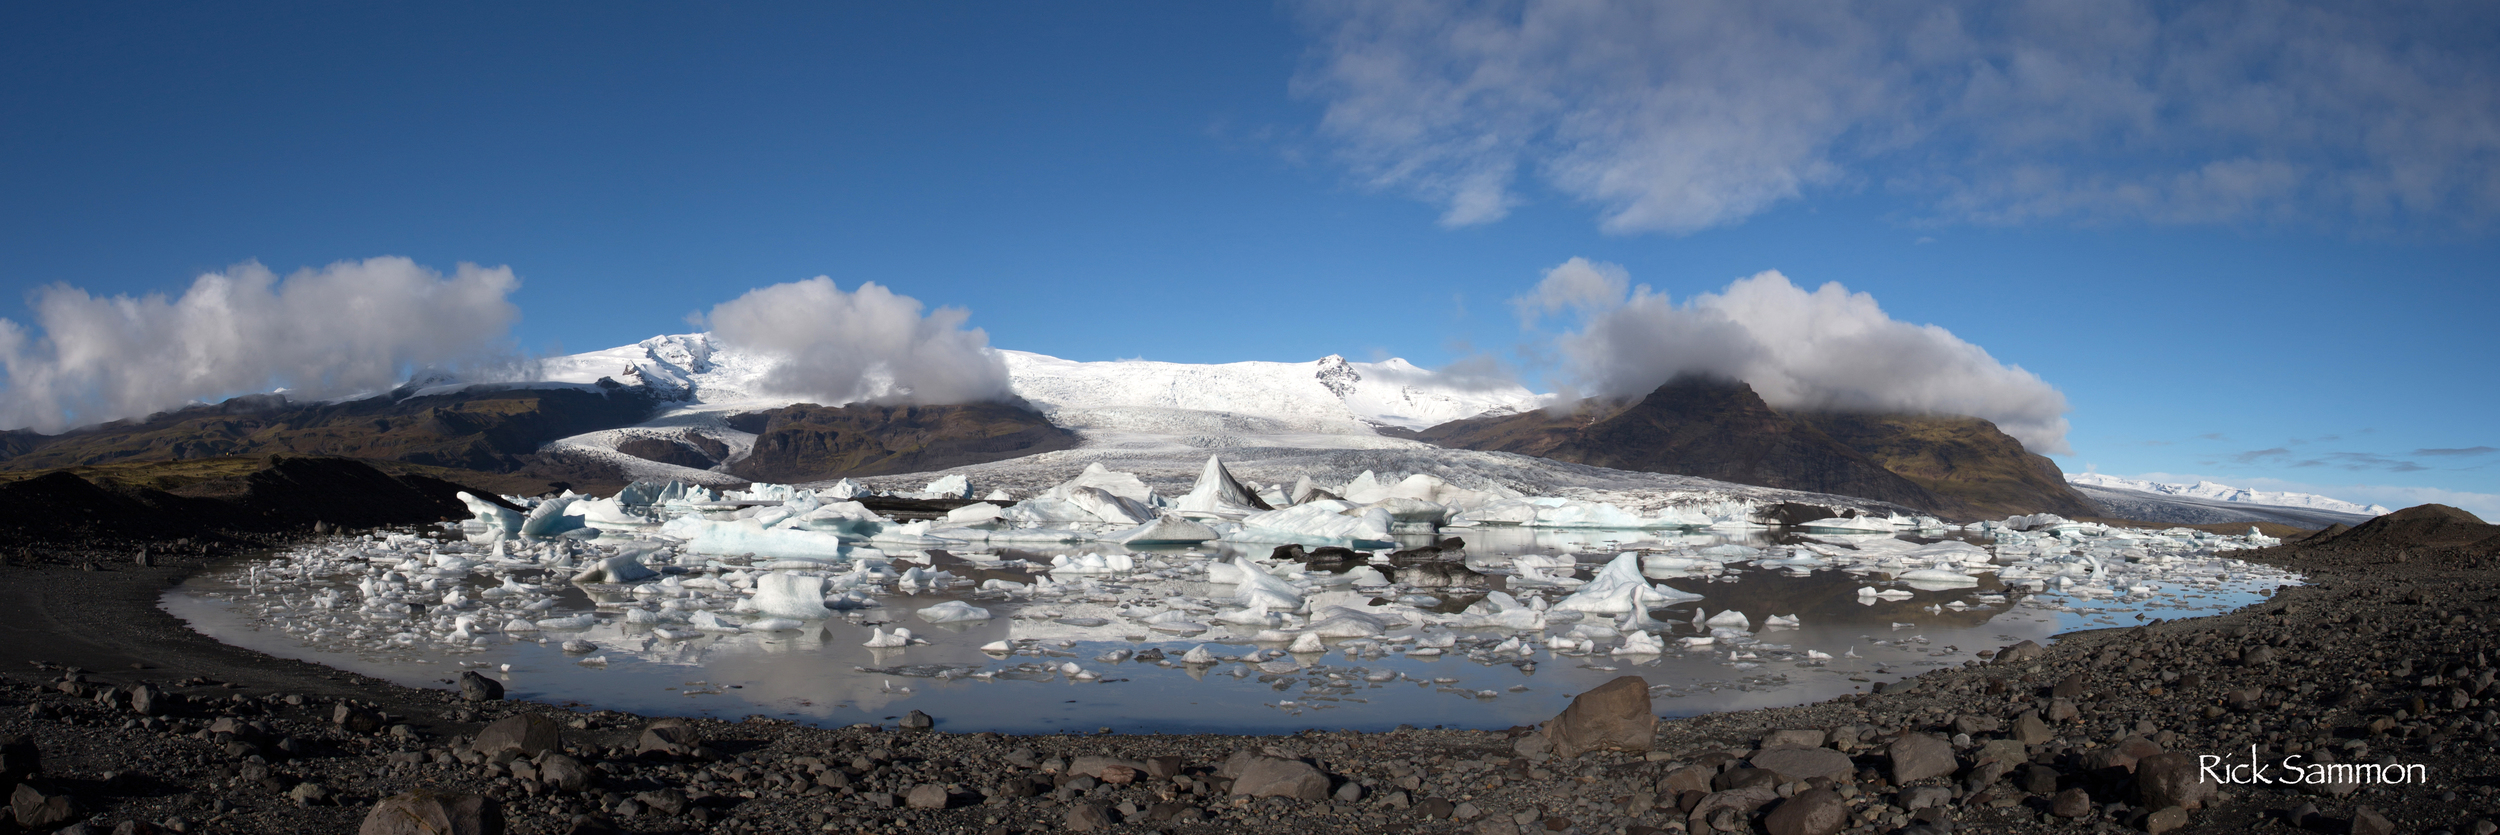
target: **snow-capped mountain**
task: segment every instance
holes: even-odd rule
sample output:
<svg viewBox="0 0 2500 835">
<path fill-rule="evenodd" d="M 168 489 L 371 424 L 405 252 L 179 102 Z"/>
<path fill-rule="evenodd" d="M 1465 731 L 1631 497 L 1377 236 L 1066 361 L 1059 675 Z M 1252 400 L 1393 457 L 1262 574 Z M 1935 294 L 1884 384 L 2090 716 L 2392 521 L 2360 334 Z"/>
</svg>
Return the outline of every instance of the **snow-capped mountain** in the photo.
<svg viewBox="0 0 2500 835">
<path fill-rule="evenodd" d="M 2095 473 L 2067 473 L 2066 479 L 2069 483 L 2106 489 L 2127 490 L 2167 496 L 2259 505 L 2305 508 L 2371 516 L 2387 514 L 2391 509 L 2382 506 L 2360 504 L 2308 493 L 2260 491 L 2203 481 L 2193 484 L 2180 484 L 2121 478 Z"/>
<path fill-rule="evenodd" d="M 1549 398 L 1517 385 L 1460 385 L 1399 358 L 1376 363 L 1355 362 L 1333 355 L 1305 363 L 1251 362 L 1196 364 L 1139 361 L 1079 362 L 1023 351 L 1002 351 L 1014 391 L 1062 425 L 1083 430 L 1195 435 L 1245 431 L 1259 434 L 1373 436 L 1373 427 L 1421 429 L 1452 420 L 1538 408 Z M 774 408 L 794 401 L 760 390 L 757 383 L 774 361 L 717 344 L 707 333 L 655 336 L 634 345 L 544 360 L 538 376 L 548 382 L 587 383 L 605 377 L 670 393 L 693 410 Z"/>
<path fill-rule="evenodd" d="M 1547 398 L 1515 385 L 1481 388 L 1451 385 L 1434 373 L 1397 358 L 1378 363 L 1352 362 L 1334 354 L 1308 363 L 1251 362 L 1196 364 L 1139 361 L 1077 362 L 1027 352 L 1005 351 L 1012 388 L 1060 425 L 1090 434 L 1180 435 L 1199 439 L 1194 445 L 1233 445 L 1209 441 L 1240 435 L 1303 436 L 1294 446 L 1370 446 L 1377 427 L 1420 429 L 1461 418 L 1514 412 L 1541 407 Z"/>
<path fill-rule="evenodd" d="M 1456 382 L 1398 358 L 1372 364 L 1331 356 L 1305 363 L 1251 362 L 1200 364 L 1136 361 L 1080 362 L 1020 351 L 1001 351 L 1013 392 L 1028 401 L 1053 424 L 1080 433 L 1088 447 L 1131 450 L 1272 447 L 1315 449 L 1415 448 L 1424 444 L 1378 433 L 1380 428 L 1421 429 L 1453 420 L 1540 408 L 1549 398 L 1516 385 Z M 557 448 L 610 461 L 641 475 L 674 477 L 687 474 L 652 469 L 665 466 L 617 452 L 630 443 L 704 436 L 743 458 L 756 436 L 729 425 L 730 414 L 782 408 L 800 399 L 770 392 L 760 384 L 777 360 L 717 343 L 708 333 L 662 335 L 631 345 L 543 360 L 533 376 L 537 384 L 590 384 L 602 378 L 647 387 L 675 404 L 640 426 L 598 431 L 556 441 Z"/>
</svg>

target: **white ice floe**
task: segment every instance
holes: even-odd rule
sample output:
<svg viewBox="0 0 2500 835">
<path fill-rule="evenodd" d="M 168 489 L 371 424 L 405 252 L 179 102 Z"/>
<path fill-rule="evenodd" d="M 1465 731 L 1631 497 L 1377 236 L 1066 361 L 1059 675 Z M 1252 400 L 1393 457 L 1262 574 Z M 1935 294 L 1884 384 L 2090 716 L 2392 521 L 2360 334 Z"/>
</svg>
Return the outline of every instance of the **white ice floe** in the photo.
<svg viewBox="0 0 2500 835">
<path fill-rule="evenodd" d="M 824 580 L 819 576 L 786 572 L 772 572 L 756 578 L 755 595 L 751 598 L 753 611 L 766 616 L 802 620 L 821 620 L 832 617 L 833 613 L 824 605 Z"/>
<path fill-rule="evenodd" d="M 930 623 L 955 623 L 988 620 L 992 618 L 992 613 L 987 609 L 976 607 L 962 601 L 948 601 L 917 610 L 916 615 L 923 620 Z"/>
</svg>

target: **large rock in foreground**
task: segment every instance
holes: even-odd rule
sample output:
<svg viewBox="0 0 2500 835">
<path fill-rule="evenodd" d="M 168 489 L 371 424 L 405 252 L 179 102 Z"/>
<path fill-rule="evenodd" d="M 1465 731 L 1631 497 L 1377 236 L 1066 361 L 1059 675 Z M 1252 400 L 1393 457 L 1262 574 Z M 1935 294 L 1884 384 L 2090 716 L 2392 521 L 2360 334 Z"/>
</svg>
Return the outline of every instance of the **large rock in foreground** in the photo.
<svg viewBox="0 0 2500 835">
<path fill-rule="evenodd" d="M 1548 754 L 1558 758 L 1574 757 L 1591 750 L 1649 751 L 1654 739 L 1657 719 L 1652 711 L 1647 682 L 1639 676 L 1622 676 L 1577 696 L 1569 706 L 1541 728 Z"/>
<path fill-rule="evenodd" d="M 386 798 L 377 803 L 361 824 L 357 835 L 501 835 L 506 831 L 498 803 L 487 797 L 419 790 Z"/>
</svg>

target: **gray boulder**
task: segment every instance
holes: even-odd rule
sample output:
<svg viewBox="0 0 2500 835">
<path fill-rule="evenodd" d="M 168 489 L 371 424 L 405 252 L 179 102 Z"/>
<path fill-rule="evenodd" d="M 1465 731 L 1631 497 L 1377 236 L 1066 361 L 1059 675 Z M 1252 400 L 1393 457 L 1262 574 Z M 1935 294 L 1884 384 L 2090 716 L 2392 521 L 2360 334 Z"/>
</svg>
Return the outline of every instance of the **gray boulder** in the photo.
<svg viewBox="0 0 2500 835">
<path fill-rule="evenodd" d="M 1609 749 L 1640 752 L 1650 750 L 1655 734 L 1657 719 L 1652 711 L 1647 682 L 1639 676 L 1622 676 L 1577 696 L 1569 706 L 1541 728 L 1551 756 L 1558 758 L 1574 757 L 1591 750 Z"/>
<path fill-rule="evenodd" d="M 357 835 L 501 835 L 505 831 L 503 818 L 498 803 L 483 796 L 443 792 L 420 788 L 411 792 L 392 796 L 379 801 L 363 820 Z"/>
</svg>

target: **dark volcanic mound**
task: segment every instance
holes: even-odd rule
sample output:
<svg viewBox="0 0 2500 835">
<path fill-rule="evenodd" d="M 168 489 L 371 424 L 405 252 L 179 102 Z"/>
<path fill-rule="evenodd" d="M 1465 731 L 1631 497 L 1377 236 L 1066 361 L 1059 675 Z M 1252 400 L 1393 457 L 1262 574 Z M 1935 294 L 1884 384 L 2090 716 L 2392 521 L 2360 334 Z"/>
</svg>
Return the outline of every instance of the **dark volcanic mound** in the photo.
<svg viewBox="0 0 2500 835">
<path fill-rule="evenodd" d="M 351 459 L 297 456 L 221 458 L 48 473 L 0 484 L 0 539 L 23 548 L 160 541 L 190 538 L 244 538 L 307 531 L 318 521 L 351 528 L 412 524 L 469 516 L 455 494 L 465 491 L 499 502 L 491 493 L 427 475 L 386 473 L 366 462 Z"/>
<path fill-rule="evenodd" d="M 0 469 L 24 471 L 142 461 L 166 461 L 278 453 L 398 461 L 422 465 L 500 473 L 520 472 L 535 461 L 534 453 L 547 442 L 582 433 L 631 425 L 647 418 L 660 402 L 645 388 L 616 386 L 591 388 L 473 388 L 451 393 L 410 396 L 403 392 L 344 402 L 295 403 L 276 395 L 256 395 L 154 415 L 142 420 L 114 422 L 51 435 L 12 431 L 0 445 Z"/>
<path fill-rule="evenodd" d="M 2329 540 L 2331 544 L 2348 547 L 2411 548 L 2471 545 L 2500 536 L 2500 526 L 2488 525 L 2471 513 L 2454 507 L 2437 504 L 2425 504 L 2388 513 L 2357 526 Z"/>
<path fill-rule="evenodd" d="M 1797 422 L 1768 406 L 1747 384 L 1686 376 L 1669 382 L 1634 404 L 1613 409 L 1586 400 L 1578 411 L 1558 416 L 1544 411 L 1444 423 L 1419 433 L 1420 439 L 1443 446 L 1534 455 L 1567 462 L 1627 470 L 1687 475 L 1737 483 L 1861 497 L 1930 510 L 1941 505 L 1937 495 L 1811 426 Z"/>
<path fill-rule="evenodd" d="M 1052 424 L 1039 413 L 1017 404 L 985 403 L 944 406 L 887 406 L 864 404 L 830 407 L 802 403 L 776 410 L 741 414 L 730 419 L 733 426 L 758 435 L 749 455 L 726 468 L 730 474 L 758 481 L 793 483 L 848 477 L 929 471 L 1072 448 L 1080 441 L 1076 433 Z"/>
</svg>

